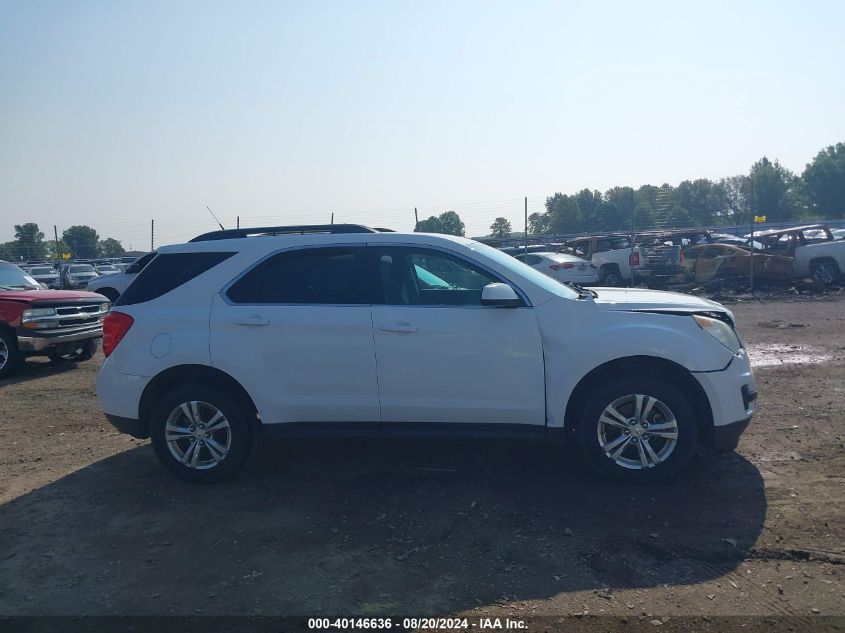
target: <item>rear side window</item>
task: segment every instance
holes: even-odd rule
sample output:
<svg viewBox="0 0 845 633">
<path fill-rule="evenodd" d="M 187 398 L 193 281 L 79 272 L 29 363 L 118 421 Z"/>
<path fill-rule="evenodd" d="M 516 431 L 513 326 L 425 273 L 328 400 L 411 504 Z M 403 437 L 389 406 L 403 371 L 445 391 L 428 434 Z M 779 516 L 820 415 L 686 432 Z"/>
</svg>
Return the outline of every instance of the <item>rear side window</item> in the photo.
<svg viewBox="0 0 845 633">
<path fill-rule="evenodd" d="M 189 253 L 159 254 L 142 270 L 116 302 L 115 306 L 122 306 L 143 303 L 157 298 L 173 290 L 212 268 L 235 254 L 230 252 L 199 252 Z"/>
<path fill-rule="evenodd" d="M 237 304 L 370 304 L 369 292 L 363 272 L 363 248 L 330 247 L 304 249 L 277 254 L 258 265 L 233 284 L 226 293 L 229 300 Z"/>
</svg>

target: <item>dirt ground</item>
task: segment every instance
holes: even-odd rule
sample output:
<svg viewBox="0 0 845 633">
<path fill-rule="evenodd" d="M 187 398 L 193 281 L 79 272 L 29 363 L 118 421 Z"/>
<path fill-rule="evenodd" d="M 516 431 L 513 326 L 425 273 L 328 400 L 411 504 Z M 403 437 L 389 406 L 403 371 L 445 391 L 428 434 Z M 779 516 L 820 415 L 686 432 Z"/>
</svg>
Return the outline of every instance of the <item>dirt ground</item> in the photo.
<svg viewBox="0 0 845 633">
<path fill-rule="evenodd" d="M 608 613 L 646 619 L 684 615 L 766 615 L 811 618 L 816 614 L 845 615 L 845 505 L 843 444 L 845 404 L 845 298 L 796 298 L 768 303 L 749 301 L 731 304 L 752 354 L 760 389 L 759 411 L 735 454 L 700 454 L 686 476 L 671 486 L 625 487 L 596 478 L 574 454 L 535 442 L 265 442 L 248 468 L 235 481 L 208 487 L 181 484 L 159 467 L 148 444 L 116 433 L 98 410 L 93 381 L 102 357 L 78 366 L 56 366 L 32 360 L 18 376 L 0 385 L 0 614 L 128 614 L 443 615 L 452 614 L 529 616 Z"/>
</svg>

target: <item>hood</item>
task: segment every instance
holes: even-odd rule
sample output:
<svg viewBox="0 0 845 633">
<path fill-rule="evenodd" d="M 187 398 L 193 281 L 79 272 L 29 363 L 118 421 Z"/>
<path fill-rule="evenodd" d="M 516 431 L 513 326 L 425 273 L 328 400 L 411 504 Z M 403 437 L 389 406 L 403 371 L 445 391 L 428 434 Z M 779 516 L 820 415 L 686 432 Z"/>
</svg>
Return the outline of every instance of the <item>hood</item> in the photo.
<svg viewBox="0 0 845 633">
<path fill-rule="evenodd" d="M 0 293 L 0 300 L 9 300 L 30 303 L 39 302 L 63 302 L 74 301 L 97 302 L 105 302 L 109 300 L 100 295 L 92 292 L 80 291 L 54 290 L 2 290 Z"/>
<path fill-rule="evenodd" d="M 591 288 L 599 295 L 595 300 L 596 304 L 605 309 L 610 310 L 639 311 L 656 311 L 660 310 L 688 312 L 693 311 L 712 311 L 729 312 L 725 307 L 718 303 L 704 298 L 679 293 L 637 288 Z"/>
</svg>

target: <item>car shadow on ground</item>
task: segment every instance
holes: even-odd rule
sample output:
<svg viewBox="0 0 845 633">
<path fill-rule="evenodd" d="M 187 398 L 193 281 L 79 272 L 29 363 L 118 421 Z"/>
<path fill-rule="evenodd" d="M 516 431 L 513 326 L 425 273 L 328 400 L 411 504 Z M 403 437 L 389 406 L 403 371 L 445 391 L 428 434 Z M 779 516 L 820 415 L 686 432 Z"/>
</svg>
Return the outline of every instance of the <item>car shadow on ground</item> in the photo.
<svg viewBox="0 0 845 633">
<path fill-rule="evenodd" d="M 79 364 L 72 362 L 53 362 L 39 357 L 38 360 L 26 359 L 20 363 L 9 377 L 0 380 L 0 390 L 5 386 L 9 386 L 25 382 L 29 380 L 61 375 L 67 371 L 77 368 Z"/>
<path fill-rule="evenodd" d="M 101 461 L 0 506 L 0 614 L 38 614 L 445 614 L 506 601 L 542 599 L 577 590 L 636 588 L 695 583 L 719 577 L 734 569 L 759 536 L 767 512 L 763 481 L 756 467 L 736 454 L 699 456 L 686 477 L 668 486 L 632 486 L 606 482 L 591 474 L 570 451 L 533 442 L 403 441 L 265 441 L 252 463 L 234 480 L 213 486 L 187 485 L 172 478 L 158 464 L 147 445 Z"/>
</svg>

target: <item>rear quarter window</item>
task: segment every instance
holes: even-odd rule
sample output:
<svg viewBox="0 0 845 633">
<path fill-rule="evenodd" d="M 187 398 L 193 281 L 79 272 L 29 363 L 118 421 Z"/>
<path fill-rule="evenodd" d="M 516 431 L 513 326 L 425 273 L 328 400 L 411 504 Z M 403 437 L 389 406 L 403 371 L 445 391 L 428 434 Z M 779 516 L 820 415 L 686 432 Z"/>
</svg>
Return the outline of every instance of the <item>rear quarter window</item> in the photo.
<svg viewBox="0 0 845 633">
<path fill-rule="evenodd" d="M 177 288 L 224 261 L 235 254 L 230 252 L 199 252 L 197 253 L 183 253 L 159 254 L 142 270 L 116 302 L 115 306 L 123 306 L 143 303 L 157 298 Z"/>
</svg>

